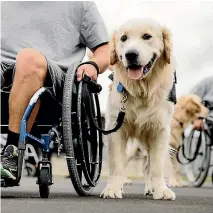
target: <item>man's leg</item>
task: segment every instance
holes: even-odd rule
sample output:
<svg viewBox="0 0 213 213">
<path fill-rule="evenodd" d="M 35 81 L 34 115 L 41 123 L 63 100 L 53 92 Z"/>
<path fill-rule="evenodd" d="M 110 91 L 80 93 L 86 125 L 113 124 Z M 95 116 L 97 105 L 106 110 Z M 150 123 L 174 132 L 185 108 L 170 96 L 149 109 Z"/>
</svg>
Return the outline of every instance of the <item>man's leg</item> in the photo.
<svg viewBox="0 0 213 213">
<path fill-rule="evenodd" d="M 3 156 L 2 163 L 1 167 L 2 175 L 15 179 L 14 173 L 17 169 L 16 163 L 17 157 L 17 149 L 19 134 L 21 120 L 27 106 L 31 98 L 35 92 L 37 90 L 43 86 L 45 79 L 47 75 L 47 62 L 45 57 L 39 52 L 33 49 L 27 48 L 22 50 L 17 54 L 16 61 L 16 67 L 14 79 L 11 91 L 9 98 L 9 129 L 7 141 L 5 150 Z M 32 127 L 33 121 L 35 118 L 38 111 L 39 106 L 37 105 L 32 116 L 31 117 L 30 126 L 28 129 Z"/>
<path fill-rule="evenodd" d="M 18 54 L 16 58 L 16 68 L 13 85 L 11 91 L 9 99 L 9 130 L 15 133 L 19 133 L 20 125 L 21 120 L 27 106 L 32 96 L 37 90 L 43 86 L 47 73 L 47 62 L 44 56 L 39 52 L 35 50 L 31 49 L 22 49 Z"/>
</svg>

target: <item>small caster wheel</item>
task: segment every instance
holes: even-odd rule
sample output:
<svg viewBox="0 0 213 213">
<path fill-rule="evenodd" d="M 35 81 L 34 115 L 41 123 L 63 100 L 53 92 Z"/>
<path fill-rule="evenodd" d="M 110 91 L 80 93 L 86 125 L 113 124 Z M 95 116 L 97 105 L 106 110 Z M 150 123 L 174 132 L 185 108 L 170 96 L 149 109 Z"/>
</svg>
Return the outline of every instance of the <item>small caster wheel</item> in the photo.
<svg viewBox="0 0 213 213">
<path fill-rule="evenodd" d="M 43 198 L 47 198 L 49 197 L 50 189 L 50 177 L 49 168 L 41 168 L 40 172 L 39 173 L 39 189 L 40 197 Z"/>
</svg>

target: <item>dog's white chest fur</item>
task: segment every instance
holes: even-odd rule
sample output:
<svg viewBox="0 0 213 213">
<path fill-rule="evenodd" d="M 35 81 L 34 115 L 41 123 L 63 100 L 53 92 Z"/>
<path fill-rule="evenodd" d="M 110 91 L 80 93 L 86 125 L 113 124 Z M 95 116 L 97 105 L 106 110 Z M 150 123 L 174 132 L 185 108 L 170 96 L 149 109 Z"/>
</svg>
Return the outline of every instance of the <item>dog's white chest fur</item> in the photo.
<svg viewBox="0 0 213 213">
<path fill-rule="evenodd" d="M 123 128 L 127 129 L 127 133 L 130 137 L 134 135 L 141 138 L 143 134 L 147 134 L 152 132 L 152 134 L 157 130 L 168 127 L 170 122 L 171 116 L 173 109 L 173 105 L 166 100 L 162 101 L 162 100 L 150 107 L 146 104 L 146 100 L 142 98 L 140 99 L 129 96 L 125 105 L 126 110 L 125 111 L 125 121 L 123 125 Z M 110 126 L 114 125 L 121 106 L 121 101 L 123 96 L 122 93 L 117 93 L 115 85 L 111 91 L 109 95 L 108 107 L 108 111 L 107 115 L 111 117 L 106 119 L 110 121 Z M 109 97 L 113 95 L 113 98 Z"/>
</svg>

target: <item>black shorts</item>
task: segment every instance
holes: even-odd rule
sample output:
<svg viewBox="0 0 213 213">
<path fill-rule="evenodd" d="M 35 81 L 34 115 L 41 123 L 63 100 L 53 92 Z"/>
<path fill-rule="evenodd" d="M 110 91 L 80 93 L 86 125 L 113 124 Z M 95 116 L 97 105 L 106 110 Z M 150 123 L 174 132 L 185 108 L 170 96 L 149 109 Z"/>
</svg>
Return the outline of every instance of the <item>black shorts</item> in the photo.
<svg viewBox="0 0 213 213">
<path fill-rule="evenodd" d="M 47 66 L 48 72 L 44 85 L 44 87 L 47 87 L 50 91 L 52 95 L 44 94 L 41 98 L 41 105 L 36 120 L 37 125 L 52 125 L 60 119 L 62 112 L 62 108 L 63 90 L 66 73 L 66 71 L 62 70 L 59 66 L 50 60 L 47 60 L 48 68 Z M 1 62 L 1 119 L 1 125 L 8 125 L 9 119 L 9 104 L 8 100 L 10 91 L 12 87 L 15 71 L 15 62 L 14 64 L 3 62 Z M 77 62 L 72 64 L 69 68 L 75 72 L 75 70 L 79 64 Z M 6 130 L 1 130 L 4 132 Z"/>
<path fill-rule="evenodd" d="M 47 65 L 48 72 L 44 85 L 44 87 L 48 87 L 56 99 L 57 101 L 62 102 L 63 92 L 63 88 L 65 79 L 65 75 L 66 71 L 62 70 L 58 65 L 53 62 L 49 60 L 47 60 Z M 14 64 L 5 62 L 1 62 L 1 91 L 4 92 L 10 92 L 12 86 L 15 70 L 15 62 Z"/>
</svg>

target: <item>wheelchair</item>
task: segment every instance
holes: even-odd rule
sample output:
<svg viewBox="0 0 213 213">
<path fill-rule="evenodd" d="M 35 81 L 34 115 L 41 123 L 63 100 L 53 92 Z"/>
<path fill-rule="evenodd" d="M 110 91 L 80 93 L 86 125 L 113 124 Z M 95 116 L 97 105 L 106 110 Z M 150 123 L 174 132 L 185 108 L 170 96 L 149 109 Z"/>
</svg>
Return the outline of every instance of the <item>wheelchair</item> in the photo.
<svg viewBox="0 0 213 213">
<path fill-rule="evenodd" d="M 201 187 L 205 181 L 209 173 L 210 169 L 213 165 L 211 165 L 211 152 L 213 149 L 213 134 L 212 136 L 213 130 L 212 132 L 213 124 L 213 117 L 209 116 L 207 118 L 203 118 L 201 117 L 198 119 L 202 119 L 204 124 L 204 129 L 202 130 L 196 130 L 192 129 L 189 133 L 188 135 L 183 137 L 183 144 L 179 147 L 178 152 L 177 158 L 180 164 L 182 165 L 188 180 L 191 185 L 195 187 Z M 209 102 L 205 101 L 203 103 L 209 110 L 213 110 L 213 104 Z M 212 172 L 211 178 L 212 180 L 212 185 L 213 183 L 213 170 Z"/>
<path fill-rule="evenodd" d="M 59 155 L 63 149 L 66 154 L 67 165 L 72 183 L 76 191 L 79 196 L 85 196 L 90 195 L 99 182 L 102 166 L 102 150 L 103 146 L 102 135 L 102 122 L 98 95 L 101 91 L 102 87 L 85 75 L 81 82 L 77 82 L 76 77 L 76 71 L 79 65 L 74 65 L 74 69 L 68 69 L 65 81 L 63 93 L 63 100 L 62 104 L 56 103 L 54 98 L 48 88 L 43 87 L 36 91 L 29 103 L 22 118 L 20 128 L 20 134 L 18 146 L 18 168 L 15 180 L 7 179 L 1 179 L 1 186 L 6 187 L 19 186 L 22 174 L 22 170 L 26 145 L 27 141 L 33 141 L 42 150 L 39 156 L 37 182 L 41 198 L 48 198 L 50 193 L 50 187 L 53 183 L 52 170 L 52 166 L 49 158 L 50 146 L 56 147 Z M 41 101 L 41 106 L 35 123 L 31 132 L 27 132 L 27 123 L 35 106 L 38 101 Z M 1 93 L 3 103 L 7 102 L 9 95 Z M 7 127 L 1 122 L 1 134 L 7 132 Z M 2 110 L 6 110 L 2 114 L 8 118 L 8 108 L 2 107 Z M 43 102 L 49 106 L 46 105 L 46 109 L 42 111 Z M 52 105 L 58 105 L 54 109 Z"/>
</svg>

